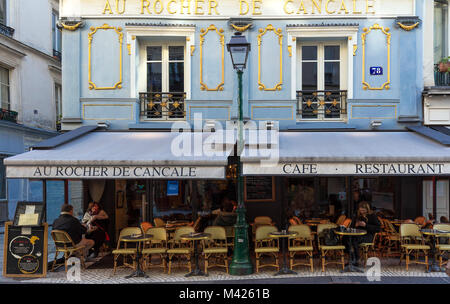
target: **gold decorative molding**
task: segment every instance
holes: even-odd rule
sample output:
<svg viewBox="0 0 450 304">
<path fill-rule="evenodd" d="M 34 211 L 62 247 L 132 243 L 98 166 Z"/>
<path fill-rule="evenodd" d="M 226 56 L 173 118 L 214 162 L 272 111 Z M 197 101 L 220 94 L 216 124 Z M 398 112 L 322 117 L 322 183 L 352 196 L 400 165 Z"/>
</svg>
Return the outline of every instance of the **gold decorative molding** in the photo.
<svg viewBox="0 0 450 304">
<path fill-rule="evenodd" d="M 293 46 L 289 45 L 288 45 L 287 49 L 288 47 L 289 57 L 292 57 L 292 47 Z"/>
<path fill-rule="evenodd" d="M 365 28 L 363 29 L 364 33 L 362 35 L 362 78 L 363 89 L 365 90 L 369 89 L 370 90 L 384 90 L 382 89 L 390 90 L 390 52 L 391 38 L 391 34 L 389 33 L 390 29 L 388 27 L 384 28 L 378 24 L 374 24 L 373 26 L 369 27 L 369 29 Z M 373 30 L 380 30 L 386 35 L 387 51 L 387 63 L 388 67 L 387 72 L 387 81 L 380 87 L 376 88 L 372 87 L 366 82 L 365 75 L 365 54 L 366 36 Z"/>
<path fill-rule="evenodd" d="M 89 89 L 102 90 L 107 90 L 122 89 L 122 60 L 123 50 L 122 52 L 123 44 L 123 33 L 121 27 L 116 27 L 106 24 L 98 27 L 90 27 L 91 32 L 88 35 L 88 75 Z M 118 34 L 119 42 L 119 81 L 111 87 L 97 87 L 95 83 L 92 80 L 92 65 L 91 60 L 92 42 L 94 34 L 100 29 L 105 30 L 115 29 L 113 30 Z"/>
<path fill-rule="evenodd" d="M 358 48 L 358 45 L 356 44 L 354 45 L 353 46 L 353 56 L 356 56 L 356 52 Z"/>
<path fill-rule="evenodd" d="M 225 47 L 223 29 L 218 29 L 215 25 L 211 24 L 206 30 L 202 28 L 201 30 L 200 39 L 200 88 L 201 90 L 212 91 L 223 91 L 224 81 L 224 53 Z M 222 61 L 221 59 L 222 69 L 222 79 L 220 83 L 214 88 L 208 88 L 208 87 L 203 81 L 203 46 L 205 39 L 205 37 L 210 31 L 214 31 L 219 35 L 221 47 L 221 55 Z"/>
<path fill-rule="evenodd" d="M 131 55 L 131 44 L 128 43 L 127 46 L 128 51 L 128 55 Z"/>
<path fill-rule="evenodd" d="M 421 22 L 418 22 L 414 24 L 409 26 L 407 25 L 402 24 L 401 22 L 397 22 L 397 23 L 402 29 L 406 31 L 410 31 L 417 27 L 420 23 Z"/>
<path fill-rule="evenodd" d="M 258 86 L 259 90 L 270 91 L 282 90 L 282 39 L 283 38 L 282 31 L 279 27 L 279 29 L 274 28 L 270 23 L 265 29 L 260 28 L 259 30 L 260 34 L 257 36 L 258 44 Z M 272 88 L 266 88 L 266 87 L 261 81 L 261 50 L 262 38 L 268 31 L 272 31 L 278 36 L 278 40 L 280 47 L 280 78 L 278 83 Z"/>
<path fill-rule="evenodd" d="M 245 32 L 252 24 L 250 23 L 244 26 L 239 26 L 232 24 L 230 24 L 232 28 L 236 30 L 237 31 L 241 32 Z"/>
<path fill-rule="evenodd" d="M 61 22 L 60 24 L 65 30 L 74 31 L 78 29 L 82 24 L 82 21 L 79 22 L 73 25 L 66 25 L 65 23 Z"/>
<path fill-rule="evenodd" d="M 191 45 L 190 48 L 190 55 L 193 56 L 195 49 L 195 45 Z"/>
</svg>

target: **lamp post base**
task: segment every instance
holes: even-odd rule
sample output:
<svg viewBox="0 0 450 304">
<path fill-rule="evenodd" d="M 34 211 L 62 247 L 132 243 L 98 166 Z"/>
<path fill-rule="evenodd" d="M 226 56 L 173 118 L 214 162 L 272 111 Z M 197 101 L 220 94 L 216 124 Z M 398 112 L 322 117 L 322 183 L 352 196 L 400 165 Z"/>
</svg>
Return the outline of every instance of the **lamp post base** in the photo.
<svg viewBox="0 0 450 304">
<path fill-rule="evenodd" d="M 232 263 L 229 268 L 229 271 L 230 275 L 235 275 L 240 276 L 249 275 L 253 273 L 253 266 L 251 262 L 249 261 L 243 261 L 241 262 L 232 262 Z"/>
</svg>

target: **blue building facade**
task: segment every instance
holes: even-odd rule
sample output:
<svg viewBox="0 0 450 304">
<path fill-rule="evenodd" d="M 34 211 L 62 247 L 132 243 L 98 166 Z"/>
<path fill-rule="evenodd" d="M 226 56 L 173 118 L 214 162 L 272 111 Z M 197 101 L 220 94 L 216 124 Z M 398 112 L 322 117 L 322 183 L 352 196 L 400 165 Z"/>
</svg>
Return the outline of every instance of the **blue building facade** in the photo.
<svg viewBox="0 0 450 304">
<path fill-rule="evenodd" d="M 247 68 L 244 74 L 244 116 L 256 121 L 278 121 L 281 130 L 323 129 L 336 128 L 367 130 L 373 129 L 373 121 L 380 121 L 379 130 L 403 130 L 405 126 L 418 124 L 422 120 L 423 62 L 423 1 L 311 1 L 113 1 L 82 1 L 79 7 L 69 1 L 63 1 L 62 23 L 68 26 L 63 32 L 63 47 L 68 50 L 63 56 L 63 129 L 69 130 L 78 126 L 107 122 L 112 129 L 167 129 L 175 119 L 192 123 L 196 114 L 200 114 L 203 120 L 225 121 L 237 116 L 237 81 L 226 46 L 232 35 L 240 27 L 252 47 Z M 77 28 L 69 31 L 69 25 Z"/>
</svg>

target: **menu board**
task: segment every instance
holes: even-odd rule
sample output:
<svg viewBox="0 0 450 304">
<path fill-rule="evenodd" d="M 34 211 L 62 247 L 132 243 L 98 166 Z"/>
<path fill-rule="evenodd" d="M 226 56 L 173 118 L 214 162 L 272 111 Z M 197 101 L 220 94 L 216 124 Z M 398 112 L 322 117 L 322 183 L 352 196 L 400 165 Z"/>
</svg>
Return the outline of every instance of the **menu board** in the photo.
<svg viewBox="0 0 450 304">
<path fill-rule="evenodd" d="M 248 202 L 253 202 L 251 201 L 260 202 L 271 202 L 275 201 L 275 178 L 270 176 L 246 176 L 244 179 L 244 200 Z"/>
<path fill-rule="evenodd" d="M 46 222 L 41 226 L 25 227 L 13 226 L 11 222 L 5 223 L 3 269 L 3 277 L 45 277 L 47 270 L 47 236 L 48 226 Z"/>
<path fill-rule="evenodd" d="M 14 226 L 40 226 L 42 223 L 44 211 L 44 204 L 41 202 L 33 202 L 19 201 L 17 205 L 14 218 Z"/>
</svg>

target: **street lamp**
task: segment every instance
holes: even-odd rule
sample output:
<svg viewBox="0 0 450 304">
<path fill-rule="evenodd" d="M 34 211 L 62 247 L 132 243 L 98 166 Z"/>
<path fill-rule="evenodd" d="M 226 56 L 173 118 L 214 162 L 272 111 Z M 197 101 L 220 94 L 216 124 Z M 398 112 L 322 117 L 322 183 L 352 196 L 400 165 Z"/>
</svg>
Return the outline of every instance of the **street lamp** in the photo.
<svg viewBox="0 0 450 304">
<path fill-rule="evenodd" d="M 245 218 L 246 211 L 243 199 L 243 192 L 244 186 L 242 172 L 242 165 L 240 160 L 240 156 L 243 150 L 244 145 L 243 138 L 243 120 L 242 97 L 242 75 L 247 63 L 248 54 L 250 50 L 250 44 L 240 32 L 236 32 L 227 45 L 227 48 L 230 53 L 234 69 L 237 71 L 239 86 L 238 102 L 239 110 L 238 135 L 237 152 L 238 165 L 237 166 L 238 188 L 238 197 L 237 218 L 235 226 L 235 233 L 233 257 L 230 266 L 230 275 L 248 275 L 253 273 L 253 265 L 250 259 L 248 231 L 248 225 Z"/>
</svg>

